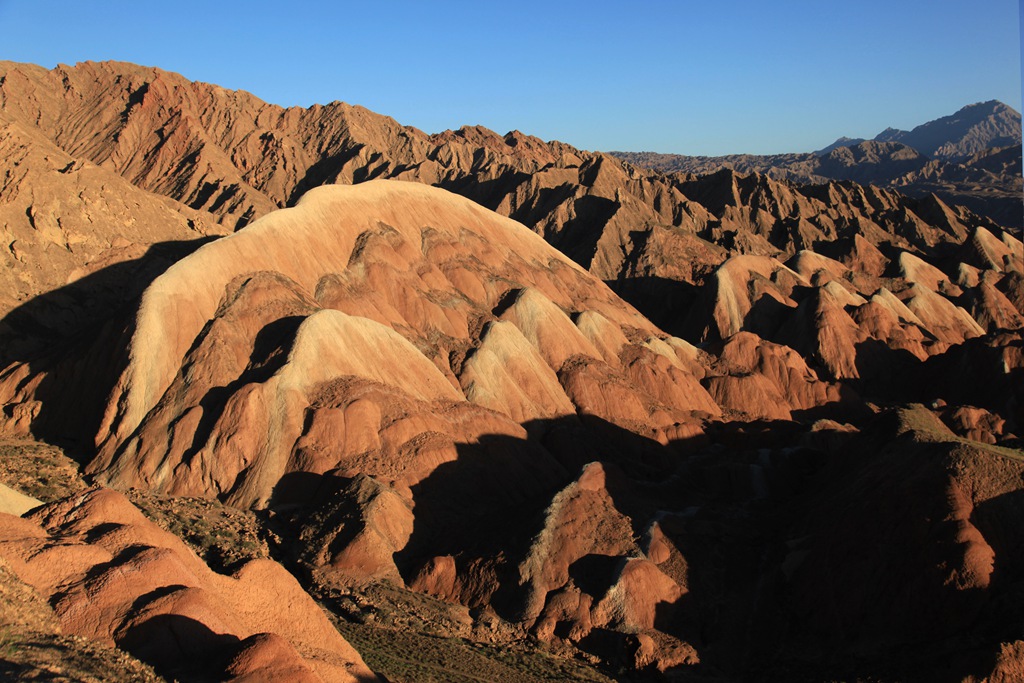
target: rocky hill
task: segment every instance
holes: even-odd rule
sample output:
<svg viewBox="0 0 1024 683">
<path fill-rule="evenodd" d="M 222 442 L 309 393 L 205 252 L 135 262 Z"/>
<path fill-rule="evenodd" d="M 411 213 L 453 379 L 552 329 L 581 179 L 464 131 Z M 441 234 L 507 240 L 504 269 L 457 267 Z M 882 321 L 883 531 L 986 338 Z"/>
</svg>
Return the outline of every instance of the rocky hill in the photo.
<svg viewBox="0 0 1024 683">
<path fill-rule="evenodd" d="M 611 154 L 635 165 L 668 173 L 708 174 L 726 168 L 742 173 L 759 173 L 801 184 L 819 184 L 834 180 L 847 180 L 889 188 L 917 197 L 934 194 L 951 203 L 961 204 L 1006 226 L 1020 228 L 1024 223 L 1024 187 L 1021 168 L 1021 118 L 1019 113 L 1001 102 L 993 101 L 966 106 L 955 114 L 919 126 L 910 131 L 887 129 L 871 140 L 843 137 L 817 152 L 770 155 L 731 155 L 719 157 L 695 157 L 672 154 L 617 152 Z"/>
<path fill-rule="evenodd" d="M 642 675 L 664 680 L 1011 680 L 1024 664 L 1020 495 L 1024 464 L 1024 246 L 1012 231 L 963 207 L 846 180 L 804 185 L 756 173 L 662 174 L 560 143 L 472 128 L 429 135 L 346 103 L 289 110 L 153 68 L 91 63 L 52 70 L 6 63 L 0 72 L 0 118 L 6 127 L 0 207 L 11 295 L 3 303 L 0 447 L 0 589 L 35 594 L 40 622 L 68 635 L 66 665 L 81 658 L 82 644 L 124 654 L 118 669 L 180 679 L 393 680 L 620 680 Z M 917 164 L 921 155 L 898 143 L 833 149 L 833 164 Z M 32 439 L 63 445 L 77 462 L 56 471 Z M 33 676 L 40 659 L 19 654 L 11 674 Z M 972 163 L 997 171 L 1011 160 L 982 153 Z"/>
<path fill-rule="evenodd" d="M 954 114 L 920 125 L 908 132 L 889 128 L 875 137 L 875 141 L 898 142 L 918 150 L 931 158 L 955 161 L 963 160 L 989 149 L 1021 145 L 1021 114 L 998 100 L 967 105 Z"/>
</svg>

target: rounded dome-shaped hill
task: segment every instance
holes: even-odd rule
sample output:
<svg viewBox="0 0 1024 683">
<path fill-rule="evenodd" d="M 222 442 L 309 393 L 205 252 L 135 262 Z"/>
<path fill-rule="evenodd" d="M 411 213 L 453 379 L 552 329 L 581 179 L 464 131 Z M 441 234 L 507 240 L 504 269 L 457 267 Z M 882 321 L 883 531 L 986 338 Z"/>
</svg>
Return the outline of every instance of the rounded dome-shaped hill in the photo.
<svg viewBox="0 0 1024 683">
<path fill-rule="evenodd" d="M 579 357 L 597 363 L 597 373 L 626 383 L 645 416 L 662 411 L 650 430 L 687 420 L 687 411 L 659 406 L 657 396 L 673 395 L 657 383 L 681 383 L 704 408 L 715 405 L 679 357 L 669 373 L 650 357 L 655 382 L 630 383 L 572 321 L 600 316 L 621 338 L 639 345 L 664 334 L 596 279 L 525 227 L 444 190 L 399 181 L 374 181 L 354 186 L 325 186 L 309 192 L 295 208 L 274 212 L 237 233 L 203 246 L 156 278 L 140 298 L 125 359 L 96 437 L 98 453 L 89 470 L 116 486 L 144 486 L 181 494 L 222 497 L 241 505 L 266 504 L 288 473 L 355 469 L 407 485 L 420 481 L 436 465 L 454 459 L 454 444 L 475 441 L 485 434 L 522 435 L 521 421 L 575 416 L 577 407 L 559 384 L 558 372 Z M 317 433 L 339 411 L 345 414 L 358 399 L 374 405 L 374 420 Z M 352 449 L 338 445 L 337 429 L 371 431 L 374 439 L 354 439 Z M 375 386 L 376 399 L 363 395 Z M 642 430 L 646 419 L 632 420 Z"/>
</svg>

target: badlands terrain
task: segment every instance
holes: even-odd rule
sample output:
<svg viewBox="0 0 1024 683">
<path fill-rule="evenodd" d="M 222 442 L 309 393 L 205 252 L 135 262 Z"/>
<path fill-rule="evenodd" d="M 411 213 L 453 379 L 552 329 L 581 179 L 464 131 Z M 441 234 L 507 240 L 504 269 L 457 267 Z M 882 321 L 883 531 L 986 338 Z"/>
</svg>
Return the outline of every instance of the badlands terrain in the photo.
<svg viewBox="0 0 1024 683">
<path fill-rule="evenodd" d="M 726 167 L 744 173 L 755 172 L 801 184 L 818 184 L 833 180 L 847 180 L 886 187 L 917 197 L 935 194 L 947 202 L 963 205 L 1006 226 L 1020 229 L 1024 224 L 1020 206 L 1022 193 L 1020 113 L 1001 102 L 994 100 L 966 106 L 954 114 L 920 125 L 909 131 L 888 128 L 870 140 L 842 137 L 817 152 L 770 155 L 732 155 L 721 157 L 691 157 L 673 154 L 613 152 L 616 156 L 633 164 L 666 172 L 710 173 Z"/>
<path fill-rule="evenodd" d="M 431 135 L 344 102 L 288 109 L 157 69 L 115 62 L 42 67 L 0 62 L 0 439 L 0 674 L 23 680 L 454 681 L 1012 681 L 1024 679 L 1024 305 L 1019 113 L 990 103 L 950 124 L 836 146 L 794 166 L 713 166 L 662 171 L 513 131 L 503 136 L 476 126 Z M 882 158 L 904 162 L 914 182 L 870 177 Z M 929 191 L 921 178 L 956 180 L 956 192 Z"/>
</svg>

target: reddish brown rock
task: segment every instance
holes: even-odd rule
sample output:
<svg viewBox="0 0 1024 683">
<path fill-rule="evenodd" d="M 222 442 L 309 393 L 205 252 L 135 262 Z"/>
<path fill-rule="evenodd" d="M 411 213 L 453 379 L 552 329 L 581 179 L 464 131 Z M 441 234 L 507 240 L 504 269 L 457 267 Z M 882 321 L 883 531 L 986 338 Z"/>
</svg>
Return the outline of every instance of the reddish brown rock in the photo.
<svg viewBox="0 0 1024 683">
<path fill-rule="evenodd" d="M 0 149 L 9 153 L 0 205 L 14 238 L 2 258 L 19 299 L 3 322 L 19 335 L 34 317 L 49 335 L 106 319 L 102 332 L 82 334 L 40 359 L 5 343 L 14 363 L 0 372 L 0 422 L 7 431 L 55 435 L 100 447 L 89 473 L 112 483 L 272 509 L 283 545 L 311 583 L 364 597 L 412 589 L 452 603 L 487 639 L 517 638 L 527 632 L 603 659 L 678 675 L 741 677 L 754 670 L 873 678 L 864 657 L 899 663 L 907 648 L 940 644 L 955 659 L 958 635 L 992 650 L 992 633 L 1010 633 L 999 615 L 1016 613 L 1019 469 L 1007 454 L 1020 431 L 1020 246 L 1015 236 L 957 206 L 845 181 L 802 187 L 778 178 L 728 169 L 705 177 L 657 174 L 558 143 L 471 127 L 430 136 L 348 104 L 290 110 L 154 69 L 107 63 L 42 69 L 0 64 Z M 233 578 L 219 577 L 109 498 L 77 509 L 60 504 L 33 521 L 2 517 L 2 550 L 75 629 L 160 661 L 195 662 L 208 676 L 260 680 L 354 675 L 355 667 L 291 579 L 272 563 L 249 564 Z M 196 251 L 147 246 L 245 227 Z M 910 399 L 935 405 L 960 438 L 928 414 L 889 408 Z M 676 337 L 668 336 L 605 286 L 621 292 Z M 1013 672 L 1013 648 L 1007 647 L 996 669 Z M 142 298 L 111 319 L 108 302 L 130 302 Z M 110 235 L 87 230 L 89 222 L 110 223 Z M 827 662 L 802 660 L 805 652 L 827 652 Z M 807 423 L 825 409 L 838 421 Z M 857 151 L 881 160 L 882 146 Z"/>
<path fill-rule="evenodd" d="M 624 375 L 636 385 L 662 404 L 678 410 L 715 415 L 721 414 L 720 408 L 700 383 L 693 371 L 695 367 L 703 377 L 703 369 L 695 362 L 684 364 L 673 348 L 655 337 L 643 346 L 630 346 L 623 351 L 621 360 L 624 366 Z"/>
<path fill-rule="evenodd" d="M 563 391 L 552 367 L 516 326 L 510 322 L 497 321 L 490 323 L 481 338 L 481 344 L 463 364 L 460 377 L 466 397 L 471 402 L 505 413 L 520 424 L 532 420 L 575 414 L 575 408 Z"/>
<path fill-rule="evenodd" d="M 581 354 L 593 358 L 598 358 L 602 355 L 573 324 L 571 320 L 549 300 L 536 290 L 527 288 L 518 294 L 514 302 L 502 316 L 503 319 L 512 322 L 533 345 L 552 369 L 558 371 L 566 360 L 575 355 Z"/>
<path fill-rule="evenodd" d="M 350 580 L 362 581 L 384 578 L 402 584 L 402 579 L 394 560 L 394 555 L 405 547 L 413 531 L 414 518 L 410 502 L 402 497 L 394 490 L 364 475 L 359 475 L 335 495 L 335 500 L 317 510 L 300 536 L 302 549 L 300 559 L 319 573 L 318 581 L 327 584 L 335 582 L 343 583 Z"/>
<path fill-rule="evenodd" d="M 1016 237 L 1005 231 L 1000 231 L 1000 238 L 995 235 L 989 230 L 983 227 L 979 227 L 974 231 L 969 240 L 964 243 L 964 251 L 971 264 L 983 270 L 990 269 L 1002 272 L 1011 272 L 1024 273 L 1024 244 Z"/>
<path fill-rule="evenodd" d="M 921 321 L 925 329 L 941 341 L 951 344 L 957 344 L 971 338 L 983 335 L 985 331 L 963 308 L 956 305 L 948 299 L 926 287 L 915 284 L 904 293 L 906 305 Z"/>
<path fill-rule="evenodd" d="M 581 640 L 595 627 L 613 627 L 631 632 L 652 627 L 682 595 L 682 589 L 651 562 L 640 558 L 640 551 L 633 542 L 629 522 L 615 507 L 606 485 L 607 469 L 597 462 L 586 466 L 577 481 L 557 495 L 547 510 L 544 529 L 534 540 L 529 555 L 519 567 L 520 580 L 528 589 L 524 618 L 538 636 L 547 640 L 563 623 L 568 639 Z"/>
<path fill-rule="evenodd" d="M 586 466 L 578 479 L 556 496 L 547 510 L 544 528 L 534 540 L 529 554 L 519 567 L 520 581 L 530 589 L 524 612 L 524 619 L 532 623 L 542 612 L 548 593 L 566 586 L 570 580 L 570 571 L 573 565 L 584 557 L 594 557 L 596 562 L 613 561 L 615 557 L 628 555 L 635 550 L 629 520 L 617 511 L 605 487 L 606 470 L 598 462 Z"/>
<path fill-rule="evenodd" d="M 1000 280 L 997 286 L 1001 292 L 1005 294 L 1007 298 L 1018 312 L 1024 315 L 1024 275 L 1014 272 L 1008 274 Z"/>
<path fill-rule="evenodd" d="M 565 365 L 559 375 L 560 383 L 580 414 L 594 415 L 622 427 L 646 433 L 650 430 L 651 416 L 654 409 L 654 400 L 602 362 L 579 357 Z"/>
<path fill-rule="evenodd" d="M 796 312 L 788 319 L 778 333 L 778 339 L 793 348 L 825 369 L 832 379 L 857 379 L 860 375 L 858 364 L 858 345 L 867 337 L 847 311 L 843 301 L 823 286 L 815 289 L 800 305 Z"/>
<path fill-rule="evenodd" d="M 897 260 L 900 274 L 909 284 L 921 286 L 936 292 L 947 292 L 954 295 L 959 295 L 959 290 L 954 289 L 949 277 L 939 269 L 931 265 L 919 257 L 909 252 L 901 252 Z"/>
<path fill-rule="evenodd" d="M 602 357 L 555 301 L 570 302 L 616 329 L 655 338 L 656 330 L 603 286 L 522 227 L 439 190 L 402 183 L 371 184 L 319 190 L 304 201 L 302 207 L 270 217 L 231 237 L 203 248 L 159 277 L 143 296 L 124 368 L 97 437 L 101 452 L 89 470 L 118 485 L 141 485 L 180 494 L 228 496 L 237 505 L 266 504 L 280 479 L 293 470 L 321 474 L 335 468 L 349 469 L 380 452 L 396 452 L 420 434 L 437 433 L 416 446 L 423 456 L 406 462 L 404 475 L 378 466 L 367 472 L 415 484 L 439 464 L 453 460 L 455 441 L 473 442 L 480 434 L 519 434 L 512 422 L 477 411 L 475 421 L 458 423 L 437 416 L 451 411 L 438 405 L 465 402 L 464 385 L 472 401 L 521 422 L 572 415 L 577 409 L 553 374 L 569 357 Z M 488 318 L 490 311 L 466 300 L 416 245 L 424 239 L 422 221 L 433 214 L 426 250 L 473 255 L 487 306 L 495 307 L 508 290 L 486 288 L 498 281 L 519 281 L 524 286 L 504 315 L 508 322 L 484 324 L 471 334 L 469 322 Z M 668 349 L 666 359 L 653 353 L 629 371 L 644 382 L 664 402 L 692 394 L 693 407 L 712 413 L 717 409 L 686 370 L 676 351 Z M 385 423 L 385 405 L 373 400 L 355 401 L 358 382 L 376 383 L 400 393 L 387 400 L 424 414 Z M 398 286 L 370 285 L 383 269 L 406 274 Z M 343 215 L 347 232 L 338 230 L 328 219 L 332 211 Z M 383 293 L 375 300 L 344 294 L 365 289 Z M 633 426 L 646 422 L 649 412 L 627 416 Z M 460 358 L 469 344 L 480 345 L 476 352 Z M 36 385 L 18 382 L 21 396 Z M 372 318 L 330 309 L 334 305 Z M 450 303 L 439 306 L 442 291 Z M 145 340 L 163 338 L 159 346 Z"/>
<path fill-rule="evenodd" d="M 242 641 L 238 653 L 232 658 L 225 671 L 230 680 L 236 683 L 282 682 L 315 683 L 322 680 L 302 659 L 284 639 L 274 634 L 256 634 Z"/>
<path fill-rule="evenodd" d="M 758 326 L 777 316 L 780 308 L 792 307 L 796 305 L 789 296 L 794 285 L 810 285 L 804 278 L 769 256 L 733 256 L 716 270 L 709 296 L 711 296 L 710 313 L 714 326 L 704 333 L 705 338 L 710 331 L 712 337 L 725 338 L 745 329 L 757 332 Z M 777 324 L 776 320 L 771 320 L 771 324 Z"/>
<path fill-rule="evenodd" d="M 4 268 L 0 270 L 0 315 L 4 320 L 0 330 L 4 343 L 3 360 L 7 362 L 33 349 L 27 334 L 34 329 L 37 336 L 41 330 L 52 336 L 68 334 L 108 314 L 109 310 L 138 292 L 134 279 L 145 281 L 148 263 L 158 262 L 160 250 L 149 248 L 160 243 L 196 241 L 208 235 L 226 233 L 209 215 L 136 187 L 113 171 L 67 153 L 32 124 L 4 117 L 0 118 L 0 167 L 5 179 L 0 195 L 0 221 L 4 226 Z M 32 300 L 42 295 L 49 295 L 46 306 Z"/>
<path fill-rule="evenodd" d="M 594 609 L 592 619 L 597 626 L 613 624 L 627 631 L 647 630 L 669 621 L 671 608 L 682 596 L 684 592 L 674 581 L 663 573 L 651 561 L 635 558 L 623 561 L 621 569 L 615 582 Z"/>
<path fill-rule="evenodd" d="M 1004 432 L 1006 420 L 984 409 L 971 406 L 958 406 L 946 411 L 943 415 L 944 422 L 957 434 L 969 439 L 983 443 L 997 444 Z"/>
<path fill-rule="evenodd" d="M 990 675 L 983 679 L 991 683 L 1010 683 L 1024 678 L 1024 641 L 1017 641 L 1001 644 L 996 660 L 994 668 Z"/>
<path fill-rule="evenodd" d="M 575 324 L 581 332 L 600 354 L 600 358 L 613 367 L 617 366 L 619 362 L 619 355 L 623 347 L 629 343 L 627 338 L 619 326 L 612 323 L 599 313 L 592 311 L 583 311 L 576 319 Z"/>
<path fill-rule="evenodd" d="M 708 389 L 714 400 L 723 406 L 746 414 L 753 418 L 773 420 L 789 420 L 793 416 L 785 398 L 767 378 L 760 374 L 715 376 L 706 380 Z"/>
<path fill-rule="evenodd" d="M 217 674 L 222 657 L 244 639 L 258 633 L 274 633 L 276 657 L 250 660 L 245 673 L 258 676 L 263 666 L 286 661 L 325 680 L 348 681 L 373 679 L 367 667 L 288 572 L 271 560 L 252 560 L 230 577 L 214 573 L 178 539 L 150 522 L 120 494 L 107 489 L 94 489 L 40 508 L 24 521 L 1 514 L 0 552 L 21 578 L 49 596 L 65 631 L 103 642 L 116 643 L 166 671 Z"/>
<path fill-rule="evenodd" d="M 1018 312 L 1015 306 L 997 287 L 989 281 L 981 281 L 968 295 L 971 301 L 970 308 L 971 317 L 982 327 L 989 332 L 1000 330 L 1012 330 L 1024 327 L 1024 315 Z"/>
<path fill-rule="evenodd" d="M 817 375 L 796 351 L 788 347 L 765 341 L 748 332 L 742 332 L 728 339 L 722 347 L 720 358 L 728 364 L 730 372 L 738 374 L 740 378 L 751 373 L 761 375 L 775 388 L 774 392 L 768 390 L 769 395 L 773 393 L 779 396 L 778 409 L 767 405 L 752 411 L 738 405 L 724 404 L 730 407 L 768 418 L 773 411 L 806 410 L 840 400 L 840 395 L 837 387 L 820 381 Z"/>
</svg>

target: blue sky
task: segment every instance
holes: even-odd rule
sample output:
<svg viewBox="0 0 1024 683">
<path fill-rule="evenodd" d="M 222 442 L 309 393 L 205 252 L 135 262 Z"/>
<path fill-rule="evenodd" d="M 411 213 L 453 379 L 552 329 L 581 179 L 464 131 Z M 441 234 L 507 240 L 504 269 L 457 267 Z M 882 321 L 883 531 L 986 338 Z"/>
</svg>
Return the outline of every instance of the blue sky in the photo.
<svg viewBox="0 0 1024 683">
<path fill-rule="evenodd" d="M 516 3 L 460 2 L 220 2 L 125 0 L 0 0 L 0 58 L 46 66 L 88 60 L 119 59 L 176 71 L 191 79 L 249 91 L 271 103 L 302 106 L 339 100 L 363 106 L 429 132 L 478 123 L 502 133 L 512 129 L 592 150 L 646 150 L 690 154 L 807 152 L 825 146 L 839 136 L 872 137 L 887 126 L 909 128 L 978 101 L 997 99 L 1021 110 L 1020 8 L 1016 0 L 759 1 L 709 2 L 705 0 L 594 2 L 520 0 Z"/>
</svg>

